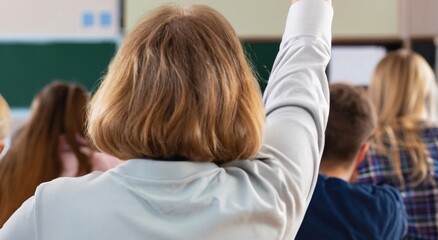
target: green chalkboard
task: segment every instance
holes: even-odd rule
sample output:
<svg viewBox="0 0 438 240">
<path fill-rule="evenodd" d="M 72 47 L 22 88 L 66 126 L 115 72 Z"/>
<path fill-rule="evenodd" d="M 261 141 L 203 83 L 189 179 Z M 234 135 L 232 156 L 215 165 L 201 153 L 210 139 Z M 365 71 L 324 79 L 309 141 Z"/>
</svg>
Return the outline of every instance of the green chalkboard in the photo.
<svg viewBox="0 0 438 240">
<path fill-rule="evenodd" d="M 65 80 L 79 83 L 90 90 L 94 89 L 105 72 L 110 61 L 116 50 L 116 44 L 112 42 L 102 42 L 100 43 L 49 43 L 45 44 L 29 43 L 0 43 L 0 92 L 12 107 L 28 107 L 36 93 L 40 90 L 48 83 L 54 80 Z"/>
<path fill-rule="evenodd" d="M 248 41 L 243 43 L 244 49 L 246 53 L 247 57 L 251 62 L 258 77 L 259 82 L 262 90 L 264 90 L 268 81 L 271 70 L 277 54 L 279 49 L 280 42 L 252 42 Z"/>
<path fill-rule="evenodd" d="M 92 90 L 96 88 L 101 78 L 107 69 L 108 64 L 113 56 L 117 47 L 115 43 L 49 43 L 45 44 L 27 43 L 0 43 L 0 92 L 12 107 L 28 107 L 36 93 L 40 90 L 48 83 L 54 80 L 65 80 L 80 83 L 88 89 Z M 243 44 L 247 57 L 251 61 L 260 83 L 263 90 L 265 87 L 274 61 L 279 47 L 279 42 L 244 42 Z"/>
</svg>

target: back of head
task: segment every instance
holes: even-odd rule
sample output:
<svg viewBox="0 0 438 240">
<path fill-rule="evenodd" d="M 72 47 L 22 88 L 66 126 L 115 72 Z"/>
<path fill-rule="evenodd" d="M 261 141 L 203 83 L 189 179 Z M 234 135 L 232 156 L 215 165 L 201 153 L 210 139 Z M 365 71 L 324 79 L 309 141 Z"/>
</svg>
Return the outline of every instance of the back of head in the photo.
<svg viewBox="0 0 438 240">
<path fill-rule="evenodd" d="M 364 92 L 354 87 L 346 84 L 334 84 L 330 86 L 330 110 L 327 128 L 326 129 L 325 146 L 323 154 L 322 163 L 329 161 L 348 165 L 354 162 L 356 155 L 362 146 L 372 134 L 375 127 L 376 121 L 375 112 L 371 103 Z"/>
<path fill-rule="evenodd" d="M 8 135 L 10 131 L 11 127 L 11 115 L 9 107 L 5 99 L 0 95 L 0 147 L 4 144 L 4 141 Z M 0 148 L 0 153 L 1 153 L 1 149 L 3 148 Z"/>
<path fill-rule="evenodd" d="M 403 176 L 400 158 L 400 148 L 404 148 L 409 154 L 410 168 L 408 183 L 415 186 L 430 178 L 433 169 L 432 162 L 428 160 L 429 154 L 419 135 L 419 131 L 421 130 L 422 122 L 427 122 L 435 119 L 436 78 L 433 71 L 423 57 L 409 50 L 400 50 L 388 54 L 376 67 L 370 89 L 371 98 L 376 107 L 378 116 L 378 125 L 374 139 L 377 147 L 381 150 L 386 153 L 391 162 L 400 184 L 406 184 L 405 180 Z M 399 138 L 403 135 L 403 139 Z"/>
<path fill-rule="evenodd" d="M 44 150 L 50 157 L 56 166 L 59 161 L 54 162 L 58 157 L 58 140 L 60 135 L 64 135 L 68 143 L 79 159 L 80 163 L 80 167 L 78 175 L 82 175 L 91 171 L 87 158 L 79 151 L 79 144 L 77 143 L 75 135 L 85 136 L 86 107 L 89 99 L 88 93 L 82 86 L 72 83 L 55 81 L 44 88 L 36 97 L 33 102 L 30 119 L 26 126 L 25 132 L 28 144 L 32 141 L 46 142 Z"/>
<path fill-rule="evenodd" d="M 407 124 L 405 120 L 414 122 L 434 118 L 435 112 L 436 82 L 434 72 L 423 57 L 409 50 L 402 49 L 388 54 L 376 67 L 370 87 L 371 99 L 375 106 L 377 111 L 379 126 L 383 127 L 393 125 L 397 122 L 401 124 Z"/>
<path fill-rule="evenodd" d="M 33 195 L 36 188 L 40 183 L 52 180 L 59 177 L 62 168 L 59 155 L 59 137 L 63 134 L 78 159 L 80 165 L 78 175 L 82 175 L 91 171 L 91 168 L 87 157 L 79 151 L 79 145 L 75 139 L 75 135 L 84 135 L 85 114 L 86 106 L 88 102 L 88 93 L 81 87 L 75 84 L 60 82 L 55 82 L 45 87 L 34 99 L 32 106 L 30 118 L 24 127 L 18 131 L 13 140 L 10 148 L 0 163 L 0 210 L 0 226 L 4 223 L 15 210 L 28 198 Z"/>
<path fill-rule="evenodd" d="M 238 38 L 229 23 L 216 11 L 206 6 L 195 5 L 187 7 L 165 6 L 158 8 L 147 17 L 128 35 L 110 66 L 107 75 L 90 103 L 88 131 L 91 139 L 97 148 L 121 159 L 139 158 L 168 159 L 181 159 L 193 161 L 209 161 L 224 162 L 236 159 L 249 158 L 255 155 L 260 148 L 264 113 L 258 84 L 247 62 Z"/>
</svg>

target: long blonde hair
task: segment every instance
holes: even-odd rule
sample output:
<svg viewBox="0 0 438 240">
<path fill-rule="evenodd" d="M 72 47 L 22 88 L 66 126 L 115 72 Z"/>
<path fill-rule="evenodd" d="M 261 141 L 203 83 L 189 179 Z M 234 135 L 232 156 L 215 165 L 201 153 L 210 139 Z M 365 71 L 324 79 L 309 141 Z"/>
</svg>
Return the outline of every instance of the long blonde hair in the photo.
<svg viewBox="0 0 438 240">
<path fill-rule="evenodd" d="M 258 152 L 261 142 L 264 113 L 259 86 L 246 59 L 240 42 L 231 26 L 221 14 L 206 6 L 196 5 L 182 8 L 168 5 L 157 9 L 144 19 L 127 37 L 110 65 L 108 72 L 92 100 L 89 109 L 88 132 L 92 141 L 97 148 L 120 159 L 147 158 L 166 160 L 179 160 L 225 162 L 237 159 L 251 158 Z"/>
<path fill-rule="evenodd" d="M 409 173 L 409 180 L 411 185 L 417 185 L 427 179 L 433 169 L 427 148 L 423 143 L 419 132 L 421 129 L 421 123 L 434 120 L 436 116 L 435 114 L 436 80 L 433 71 L 423 57 L 409 50 L 400 50 L 388 54 L 376 67 L 370 88 L 371 99 L 377 109 L 378 125 L 374 139 L 377 146 L 391 156 L 393 167 L 401 185 L 404 183 L 401 166 L 400 155 L 400 147 L 407 149 L 412 161 L 413 171 Z M 389 149 L 385 141 L 389 142 L 391 149 Z"/>
<path fill-rule="evenodd" d="M 23 128 L 15 135 L 10 148 L 6 154 L 0 162 L 0 228 L 18 207 L 27 199 L 33 195 L 38 185 L 44 182 L 52 180 L 60 176 L 62 168 L 60 157 L 58 140 L 60 135 L 65 135 L 67 141 L 79 162 L 78 176 L 91 172 L 91 166 L 88 157 L 79 151 L 80 145 L 76 140 L 76 135 L 84 136 L 85 128 L 85 109 L 89 99 L 87 91 L 77 84 L 60 82 L 54 82 L 45 87 L 35 98 L 32 109 L 30 118 Z"/>
</svg>

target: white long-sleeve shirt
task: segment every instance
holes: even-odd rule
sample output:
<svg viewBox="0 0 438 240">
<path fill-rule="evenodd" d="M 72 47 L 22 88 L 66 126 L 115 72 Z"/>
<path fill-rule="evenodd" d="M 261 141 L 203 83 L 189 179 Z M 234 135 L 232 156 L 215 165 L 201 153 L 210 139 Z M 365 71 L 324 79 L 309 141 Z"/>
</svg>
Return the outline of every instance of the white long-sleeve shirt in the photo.
<svg viewBox="0 0 438 240">
<path fill-rule="evenodd" d="M 60 178 L 39 186 L 34 196 L 23 204 L 0 231 L 0 240 L 89 240 L 184 239 L 264 239 L 294 239 L 311 198 L 317 178 L 319 163 L 324 143 L 324 132 L 328 115 L 328 83 L 324 72 L 330 56 L 332 8 L 325 0 L 301 0 L 291 6 L 281 46 L 264 97 L 267 115 L 265 124 L 263 146 L 257 159 L 233 161 L 219 167 L 212 163 L 201 163 L 178 161 L 171 162 L 142 159 L 133 159 L 105 173 L 94 173 L 78 178 Z"/>
</svg>

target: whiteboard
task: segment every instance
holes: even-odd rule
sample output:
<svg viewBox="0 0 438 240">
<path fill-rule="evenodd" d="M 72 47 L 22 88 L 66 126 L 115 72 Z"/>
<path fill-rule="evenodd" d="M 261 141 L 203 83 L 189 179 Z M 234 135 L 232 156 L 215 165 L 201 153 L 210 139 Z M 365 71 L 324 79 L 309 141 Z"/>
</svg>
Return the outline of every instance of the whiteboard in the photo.
<svg viewBox="0 0 438 240">
<path fill-rule="evenodd" d="M 329 66 L 329 79 L 330 83 L 342 82 L 351 84 L 355 86 L 368 86 L 371 80 L 375 68 L 379 62 L 386 54 L 386 50 L 384 47 L 376 46 L 334 46 L 332 49 L 332 54 Z"/>
<path fill-rule="evenodd" d="M 0 0 L 0 40 L 9 39 L 15 40 L 18 39 L 109 39 L 118 37 L 120 34 L 120 0 L 9 0 Z"/>
</svg>

